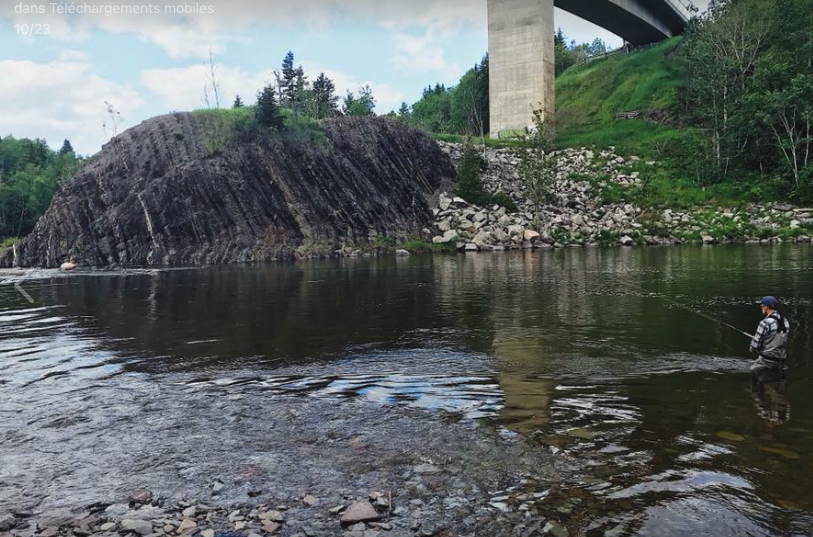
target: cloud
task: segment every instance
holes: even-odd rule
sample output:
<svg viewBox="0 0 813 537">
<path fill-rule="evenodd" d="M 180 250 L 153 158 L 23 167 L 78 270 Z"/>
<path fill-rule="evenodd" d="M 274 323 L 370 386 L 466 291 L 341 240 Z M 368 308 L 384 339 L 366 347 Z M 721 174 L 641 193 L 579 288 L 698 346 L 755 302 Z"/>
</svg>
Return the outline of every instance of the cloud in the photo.
<svg viewBox="0 0 813 537">
<path fill-rule="evenodd" d="M 376 101 L 376 111 L 381 114 L 385 113 L 398 108 L 405 98 L 403 92 L 391 85 L 384 83 L 367 80 L 362 80 L 348 74 L 330 69 L 326 69 L 317 63 L 311 62 L 303 62 L 303 67 L 310 77 L 312 81 L 319 73 L 323 73 L 333 81 L 336 88 L 337 95 L 344 97 L 348 90 L 356 93 L 359 88 L 366 85 L 370 86 Z"/>
<path fill-rule="evenodd" d="M 145 87 L 162 101 L 167 110 L 190 110 L 204 107 L 204 86 L 208 84 L 210 105 L 214 106 L 214 96 L 211 91 L 210 65 L 201 63 L 179 68 L 149 69 L 141 72 L 141 79 Z M 256 92 L 270 81 L 271 73 L 267 71 L 255 73 L 249 73 L 239 68 L 216 64 L 215 69 L 215 77 L 220 88 L 221 106 L 226 107 L 231 105 L 238 93 L 246 104 L 254 103 Z"/>
<path fill-rule="evenodd" d="M 89 154 L 97 151 L 106 140 L 102 126 L 107 121 L 105 101 L 112 103 L 121 114 L 122 124 L 118 130 L 131 126 L 139 108 L 145 104 L 143 98 L 131 87 L 108 80 L 95 73 L 92 66 L 86 63 L 58 61 L 47 63 L 37 63 L 29 61 L 1 60 L 0 65 L 0 80 L 4 80 L 0 87 L 0 131 L 3 135 L 12 134 L 19 137 L 42 137 L 43 133 L 48 133 L 48 142 L 53 147 L 60 146 L 63 139 L 68 138 L 79 152 Z"/>
<path fill-rule="evenodd" d="M 430 25 L 424 32 L 417 34 L 404 32 L 395 34 L 395 44 L 396 50 L 392 60 L 395 66 L 400 70 L 409 74 L 427 72 L 438 72 L 445 73 L 447 77 L 456 78 L 463 72 L 459 65 L 448 63 L 444 55 L 444 49 L 450 39 L 454 38 L 454 33 L 448 32 L 440 36 L 435 25 Z"/>
<path fill-rule="evenodd" d="M 167 111 L 190 110 L 204 107 L 204 86 L 208 84 L 211 89 L 210 68 L 208 64 L 201 63 L 183 67 L 145 70 L 141 74 L 141 79 L 145 87 L 160 100 Z M 337 95 L 344 96 L 348 90 L 356 92 L 360 86 L 370 85 L 377 102 L 377 110 L 382 113 L 398 108 L 405 97 L 401 91 L 389 84 L 360 79 L 348 74 L 324 68 L 319 64 L 311 62 L 303 62 L 303 67 L 311 82 L 322 72 L 332 79 L 336 87 Z M 221 93 L 221 107 L 229 107 L 238 93 L 246 104 L 254 104 L 258 90 L 270 82 L 272 75 L 270 71 L 251 73 L 236 67 L 216 63 L 215 69 L 216 77 Z M 210 105 L 214 106 L 214 98 L 209 90 Z"/>
<path fill-rule="evenodd" d="M 64 62 L 80 62 L 88 60 L 88 55 L 84 51 L 78 50 L 66 49 L 62 49 L 59 53 L 58 57 L 59 61 Z"/>
<path fill-rule="evenodd" d="M 94 28 L 113 33 L 133 33 L 143 40 L 161 47 L 170 57 L 175 59 L 206 58 L 211 47 L 216 52 L 224 51 L 228 43 L 240 38 L 240 33 L 254 29 L 289 25 L 295 28 L 322 29 L 351 20 L 358 24 L 387 24 L 394 28 L 423 27 L 432 24 L 458 26 L 474 22 L 485 28 L 485 0 L 412 0 L 408 2 L 389 2 L 377 0 L 301 0 L 295 3 L 288 0 L 202 0 L 186 4 L 211 6 L 214 14 L 187 14 L 179 15 L 165 12 L 167 7 L 185 4 L 177 0 L 153 0 L 150 5 L 157 6 L 159 14 L 123 14 L 85 13 L 78 15 L 51 13 L 50 3 L 43 3 L 48 13 L 41 15 L 19 15 L 14 13 L 15 2 L 4 2 L 0 6 L 0 16 L 19 22 L 51 24 L 51 37 L 66 41 L 85 40 Z M 111 7 L 112 3 L 108 0 L 83 0 L 82 5 Z M 142 0 L 121 0 L 115 4 L 121 6 L 143 5 Z"/>
</svg>

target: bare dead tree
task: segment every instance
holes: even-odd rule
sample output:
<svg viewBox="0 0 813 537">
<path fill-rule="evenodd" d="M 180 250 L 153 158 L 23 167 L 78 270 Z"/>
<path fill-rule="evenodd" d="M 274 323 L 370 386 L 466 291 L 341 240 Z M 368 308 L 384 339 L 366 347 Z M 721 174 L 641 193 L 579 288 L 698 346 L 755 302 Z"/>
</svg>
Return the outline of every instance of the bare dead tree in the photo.
<svg viewBox="0 0 813 537">
<path fill-rule="evenodd" d="M 129 167 L 126 161 L 123 147 L 121 145 L 121 141 L 118 136 L 119 132 L 118 131 L 121 119 L 121 113 L 109 102 L 105 100 L 104 102 L 107 108 L 107 112 L 111 129 L 112 129 L 112 138 L 110 139 L 117 154 L 118 154 L 125 171 L 129 172 Z M 107 136 L 107 125 L 105 121 L 102 126 L 106 136 Z"/>
<path fill-rule="evenodd" d="M 208 85 L 208 81 L 204 83 L 203 91 L 203 95 L 202 100 L 206 107 L 207 108 L 211 108 L 209 97 Z"/>
<path fill-rule="evenodd" d="M 210 48 L 209 53 L 209 64 L 211 81 L 212 91 L 214 95 L 215 103 L 215 108 L 220 108 L 220 90 L 216 75 L 216 68 L 214 60 L 214 56 L 212 51 Z"/>
<path fill-rule="evenodd" d="M 776 141 L 775 145 L 779 149 L 792 172 L 796 187 L 799 188 L 801 171 L 810 164 L 811 142 L 811 126 L 813 115 L 810 110 L 804 111 L 795 105 L 781 110 L 777 115 L 780 125 L 771 124 L 771 129 Z"/>
</svg>

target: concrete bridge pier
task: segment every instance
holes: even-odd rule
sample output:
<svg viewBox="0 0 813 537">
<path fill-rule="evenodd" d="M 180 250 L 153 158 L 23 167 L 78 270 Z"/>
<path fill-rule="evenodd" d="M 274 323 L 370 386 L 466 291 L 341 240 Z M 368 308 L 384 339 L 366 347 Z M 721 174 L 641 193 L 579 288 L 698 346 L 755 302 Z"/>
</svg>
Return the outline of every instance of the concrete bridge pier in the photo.
<svg viewBox="0 0 813 537">
<path fill-rule="evenodd" d="M 544 119 L 553 119 L 555 100 L 554 90 L 555 74 L 554 39 L 554 0 L 488 0 L 488 33 L 490 64 L 489 80 L 491 137 L 495 138 L 533 126 L 533 110 L 542 109 Z"/>
</svg>

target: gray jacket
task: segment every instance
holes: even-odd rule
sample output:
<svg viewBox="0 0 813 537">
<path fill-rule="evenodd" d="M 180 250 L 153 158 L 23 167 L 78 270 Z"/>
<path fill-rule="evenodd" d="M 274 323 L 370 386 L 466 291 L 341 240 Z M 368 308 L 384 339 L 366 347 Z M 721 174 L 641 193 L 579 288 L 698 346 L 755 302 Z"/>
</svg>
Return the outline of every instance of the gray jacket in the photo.
<svg viewBox="0 0 813 537">
<path fill-rule="evenodd" d="M 785 361 L 787 354 L 787 343 L 790 325 L 787 319 L 777 312 L 767 317 L 760 323 L 755 336 L 751 343 L 751 352 L 757 352 L 763 357 L 772 360 L 778 360 Z M 784 325 L 784 330 L 780 330 L 780 318 Z"/>
</svg>

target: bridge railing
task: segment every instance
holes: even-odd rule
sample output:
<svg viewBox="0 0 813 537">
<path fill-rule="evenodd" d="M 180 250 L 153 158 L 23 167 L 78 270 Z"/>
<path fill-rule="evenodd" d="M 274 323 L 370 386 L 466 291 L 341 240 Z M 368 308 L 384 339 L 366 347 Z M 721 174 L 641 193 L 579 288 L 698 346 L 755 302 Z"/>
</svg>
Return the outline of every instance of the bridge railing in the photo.
<svg viewBox="0 0 813 537">
<path fill-rule="evenodd" d="M 585 58 L 578 62 L 581 66 L 592 62 L 595 60 L 604 59 L 624 54 L 628 54 L 633 52 L 637 52 L 649 49 L 659 45 L 661 42 L 655 42 L 650 44 L 634 46 L 628 44 L 613 50 L 608 50 L 603 53 L 596 54 Z"/>
<path fill-rule="evenodd" d="M 700 11 L 698 7 L 694 5 L 691 0 L 667 0 L 676 10 L 679 13 L 687 20 L 689 20 L 695 16 Z"/>
</svg>

